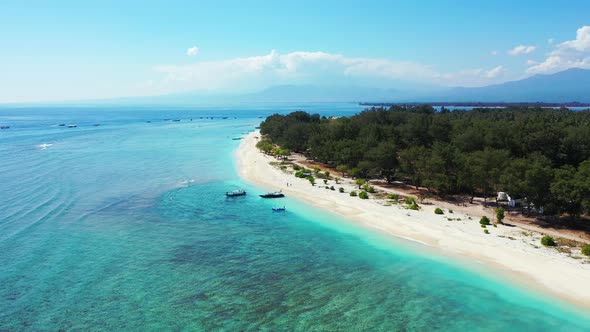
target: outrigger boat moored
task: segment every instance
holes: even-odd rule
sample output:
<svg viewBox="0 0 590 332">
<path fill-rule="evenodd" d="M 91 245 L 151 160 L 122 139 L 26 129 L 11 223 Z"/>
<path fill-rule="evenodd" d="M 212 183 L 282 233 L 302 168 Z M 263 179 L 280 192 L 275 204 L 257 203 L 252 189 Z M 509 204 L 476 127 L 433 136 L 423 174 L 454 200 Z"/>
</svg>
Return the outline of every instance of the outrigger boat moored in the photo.
<svg viewBox="0 0 590 332">
<path fill-rule="evenodd" d="M 260 197 L 265 198 L 281 198 L 285 196 L 281 191 L 277 191 L 279 192 L 268 192 L 270 193 L 260 195 Z"/>
<path fill-rule="evenodd" d="M 230 192 L 226 192 L 225 194 L 227 197 L 231 197 L 244 196 L 246 195 L 246 191 L 242 189 L 238 190 L 235 190 Z"/>
</svg>

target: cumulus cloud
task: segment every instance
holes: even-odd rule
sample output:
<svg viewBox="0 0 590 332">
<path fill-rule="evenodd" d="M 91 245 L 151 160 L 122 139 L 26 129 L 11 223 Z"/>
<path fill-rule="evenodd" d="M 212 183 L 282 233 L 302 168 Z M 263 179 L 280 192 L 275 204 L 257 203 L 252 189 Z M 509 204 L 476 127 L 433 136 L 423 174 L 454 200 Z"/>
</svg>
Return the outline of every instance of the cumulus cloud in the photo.
<svg viewBox="0 0 590 332">
<path fill-rule="evenodd" d="M 176 85 L 179 89 L 204 90 L 253 90 L 276 84 L 362 84 L 386 86 L 392 82 L 406 81 L 453 86 L 459 85 L 472 86 L 488 84 L 506 71 L 501 65 L 488 70 L 481 68 L 448 73 L 439 72 L 432 66 L 413 62 L 376 58 L 349 57 L 339 54 L 301 51 L 281 54 L 273 49 L 270 53 L 263 55 L 214 61 L 203 61 L 188 65 L 164 65 L 153 68 L 164 76 L 167 86 Z"/>
<path fill-rule="evenodd" d="M 576 39 L 563 42 L 555 46 L 555 49 L 548 53 L 546 59 L 539 63 L 533 64 L 527 69 L 527 73 L 533 74 L 540 73 L 553 73 L 571 68 L 581 68 L 590 69 L 590 26 L 583 26 L 577 30 Z"/>
<path fill-rule="evenodd" d="M 199 52 L 199 48 L 195 46 L 194 46 L 187 49 L 186 54 L 188 56 L 196 56 Z"/>
<path fill-rule="evenodd" d="M 519 45 L 517 46 L 516 46 L 512 49 L 508 51 L 508 54 L 515 56 L 523 54 L 529 54 L 536 50 L 536 46 L 529 46 L 523 45 Z"/>
</svg>

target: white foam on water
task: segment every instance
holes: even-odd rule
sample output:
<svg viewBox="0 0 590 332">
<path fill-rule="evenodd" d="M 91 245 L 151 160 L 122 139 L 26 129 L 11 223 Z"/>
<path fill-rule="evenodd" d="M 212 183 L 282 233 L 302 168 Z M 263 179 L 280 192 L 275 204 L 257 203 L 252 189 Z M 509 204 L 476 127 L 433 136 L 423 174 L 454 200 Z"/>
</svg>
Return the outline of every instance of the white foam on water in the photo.
<svg viewBox="0 0 590 332">
<path fill-rule="evenodd" d="M 48 148 L 49 147 L 53 146 L 53 144 L 49 143 L 44 143 L 36 145 L 36 147 L 42 150 L 44 150 Z"/>
</svg>

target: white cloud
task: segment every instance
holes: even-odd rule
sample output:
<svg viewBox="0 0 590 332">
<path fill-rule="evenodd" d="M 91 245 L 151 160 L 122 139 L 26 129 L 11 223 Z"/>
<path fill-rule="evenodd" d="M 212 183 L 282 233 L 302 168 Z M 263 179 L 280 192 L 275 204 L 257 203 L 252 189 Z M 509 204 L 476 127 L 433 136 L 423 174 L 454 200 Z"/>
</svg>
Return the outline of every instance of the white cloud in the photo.
<svg viewBox="0 0 590 332">
<path fill-rule="evenodd" d="M 512 49 L 508 51 L 508 54 L 514 56 L 516 56 L 522 54 L 529 54 L 533 52 L 536 48 L 536 46 L 529 46 L 523 45 L 520 45 L 516 46 Z"/>
<path fill-rule="evenodd" d="M 199 48 L 195 46 L 194 46 L 187 49 L 186 54 L 188 56 L 196 56 L 199 52 Z"/>
<path fill-rule="evenodd" d="M 489 78 L 494 78 L 502 74 L 506 71 L 504 67 L 500 65 L 488 71 L 485 71 L 485 76 Z"/>
<path fill-rule="evenodd" d="M 474 86 L 488 84 L 506 71 L 501 65 L 488 70 L 481 68 L 448 73 L 439 72 L 432 66 L 411 62 L 377 58 L 356 58 L 324 52 L 309 52 L 303 51 L 281 54 L 273 49 L 269 54 L 249 57 L 214 61 L 203 61 L 188 65 L 168 65 L 158 66 L 153 69 L 165 76 L 163 84 L 166 90 L 199 90 L 216 91 L 223 90 L 242 91 L 255 90 L 277 84 L 356 84 L 389 86 L 393 83 L 406 81 L 453 86 Z"/>
<path fill-rule="evenodd" d="M 536 64 L 532 64 L 527 70 L 527 73 L 533 74 L 540 73 L 553 73 L 571 68 L 581 68 L 590 69 L 590 26 L 583 26 L 577 30 L 576 39 L 564 42 L 556 45 L 554 50 L 548 53 L 546 59 L 542 62 Z"/>
<path fill-rule="evenodd" d="M 538 61 L 530 60 L 531 59 L 527 60 L 526 64 L 530 66 L 533 65 L 535 65 L 539 63 Z"/>
<path fill-rule="evenodd" d="M 564 48 L 568 48 L 576 50 L 582 52 L 590 50 L 590 26 L 583 26 L 577 30 L 576 40 L 567 41 L 560 44 L 559 47 Z"/>
</svg>

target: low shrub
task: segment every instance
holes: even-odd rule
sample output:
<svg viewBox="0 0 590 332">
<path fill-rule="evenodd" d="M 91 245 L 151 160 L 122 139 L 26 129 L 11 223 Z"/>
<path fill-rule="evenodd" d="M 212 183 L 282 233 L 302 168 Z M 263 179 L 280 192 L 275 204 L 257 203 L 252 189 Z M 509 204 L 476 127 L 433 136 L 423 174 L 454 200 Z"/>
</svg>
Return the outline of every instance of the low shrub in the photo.
<svg viewBox="0 0 590 332">
<path fill-rule="evenodd" d="M 490 234 L 489 233 L 488 229 L 484 229 L 484 233 L 486 234 Z"/>
<path fill-rule="evenodd" d="M 454 213 L 452 209 L 449 209 L 448 212 L 452 214 L 453 213 Z"/>
<path fill-rule="evenodd" d="M 435 214 L 440 215 L 444 214 L 444 211 L 440 208 L 437 207 L 434 211 Z"/>
<path fill-rule="evenodd" d="M 355 192 L 354 190 L 350 192 L 349 195 L 355 197 L 357 196 L 356 190 Z"/>
<path fill-rule="evenodd" d="M 368 199 L 369 197 L 368 193 L 365 191 L 361 191 L 358 196 L 359 198 L 364 199 Z"/>
<path fill-rule="evenodd" d="M 486 216 L 482 216 L 480 220 L 480 224 L 483 225 L 490 225 L 491 223 L 488 217 Z"/>
<path fill-rule="evenodd" d="M 556 243 L 552 236 L 546 235 L 541 238 L 541 244 L 545 246 L 556 246 Z"/>
<path fill-rule="evenodd" d="M 397 200 L 399 199 L 399 195 L 397 194 L 391 194 L 387 195 L 387 198 L 393 200 Z"/>
<path fill-rule="evenodd" d="M 405 204 L 409 205 L 416 204 L 416 199 L 413 197 L 407 197 L 405 200 Z"/>
<path fill-rule="evenodd" d="M 408 208 L 412 210 L 419 210 L 420 208 L 417 203 L 414 202 L 413 204 L 409 205 L 409 207 Z"/>
<path fill-rule="evenodd" d="M 295 164 L 293 164 L 293 168 L 295 171 L 299 171 L 301 168 L 299 165 Z"/>
<path fill-rule="evenodd" d="M 375 191 L 374 187 L 367 183 L 365 183 L 362 187 L 363 190 L 369 193 L 375 193 Z"/>
<path fill-rule="evenodd" d="M 330 190 L 334 191 L 335 190 L 334 186 L 330 186 Z"/>
<path fill-rule="evenodd" d="M 315 186 L 315 179 L 314 177 L 310 175 L 310 176 L 307 177 L 308 181 L 310 182 L 312 186 Z"/>
<path fill-rule="evenodd" d="M 581 251 L 583 255 L 590 256 L 590 244 L 587 244 L 583 246 Z"/>
<path fill-rule="evenodd" d="M 486 228 L 486 225 L 483 224 L 479 225 L 483 228 Z"/>
<path fill-rule="evenodd" d="M 325 186 L 325 189 L 330 189 L 330 187 L 329 186 Z"/>
<path fill-rule="evenodd" d="M 503 221 L 505 217 L 504 209 L 501 207 L 499 207 L 495 209 L 496 215 L 496 219 L 498 223 L 503 224 Z"/>
<path fill-rule="evenodd" d="M 345 191 L 343 187 L 340 187 L 339 190 L 340 193 L 344 193 Z"/>
<path fill-rule="evenodd" d="M 323 179 L 324 184 L 327 184 L 328 180 L 327 179 Z"/>
<path fill-rule="evenodd" d="M 302 178 L 308 178 L 306 177 L 310 176 L 310 174 L 306 172 L 304 171 L 306 170 L 300 170 L 295 173 L 295 177 Z"/>
</svg>

